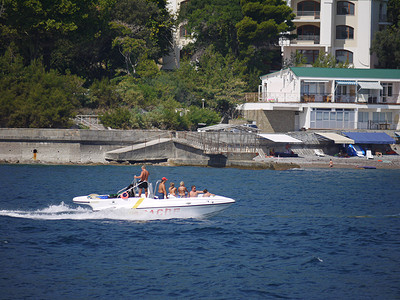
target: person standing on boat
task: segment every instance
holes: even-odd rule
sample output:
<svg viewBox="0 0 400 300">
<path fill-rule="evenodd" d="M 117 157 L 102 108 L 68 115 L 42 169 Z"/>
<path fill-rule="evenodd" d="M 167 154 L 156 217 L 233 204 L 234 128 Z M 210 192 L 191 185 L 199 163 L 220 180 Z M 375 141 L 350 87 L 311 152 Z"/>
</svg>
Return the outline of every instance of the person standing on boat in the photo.
<svg viewBox="0 0 400 300">
<path fill-rule="evenodd" d="M 189 197 L 198 197 L 199 192 L 200 193 L 203 193 L 203 191 L 198 191 L 196 190 L 196 186 L 193 185 L 191 188 L 191 191 L 189 193 Z"/>
<path fill-rule="evenodd" d="M 158 187 L 158 191 L 157 195 L 159 199 L 167 199 L 167 192 L 166 188 L 165 183 L 167 180 L 167 178 L 165 177 L 163 177 L 161 182 Z"/>
<path fill-rule="evenodd" d="M 134 178 L 136 179 L 140 179 L 139 184 L 138 182 L 139 194 L 139 198 L 140 198 L 142 193 L 142 189 L 144 189 L 146 198 L 148 197 L 148 181 L 149 173 L 146 169 L 145 165 L 144 164 L 141 168 L 142 170 L 140 175 L 138 176 L 135 175 Z"/>
<path fill-rule="evenodd" d="M 178 197 L 181 198 L 185 198 L 187 193 L 188 195 L 189 193 L 189 192 L 185 186 L 183 181 L 180 182 L 180 187 L 178 189 Z"/>
</svg>

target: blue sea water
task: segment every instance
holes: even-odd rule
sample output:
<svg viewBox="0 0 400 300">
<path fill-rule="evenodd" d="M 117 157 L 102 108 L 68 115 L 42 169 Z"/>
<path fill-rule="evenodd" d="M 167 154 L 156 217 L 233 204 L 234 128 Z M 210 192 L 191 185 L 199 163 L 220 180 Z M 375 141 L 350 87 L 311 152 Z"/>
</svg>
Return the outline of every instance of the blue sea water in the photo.
<svg viewBox="0 0 400 300">
<path fill-rule="evenodd" d="M 32 165 L 0 165 L 0 299 L 285 299 L 400 299 L 400 170 L 315 169 L 283 171 L 149 166 L 150 178 L 153 182 L 164 176 L 177 183 L 183 179 L 188 187 L 194 183 L 199 188 L 236 199 L 237 203 L 216 216 L 206 219 L 137 220 L 130 216 L 91 211 L 88 207 L 72 204 L 73 196 L 95 193 L 112 193 L 129 184 L 135 174 L 139 174 L 140 166 L 54 166 Z"/>
</svg>

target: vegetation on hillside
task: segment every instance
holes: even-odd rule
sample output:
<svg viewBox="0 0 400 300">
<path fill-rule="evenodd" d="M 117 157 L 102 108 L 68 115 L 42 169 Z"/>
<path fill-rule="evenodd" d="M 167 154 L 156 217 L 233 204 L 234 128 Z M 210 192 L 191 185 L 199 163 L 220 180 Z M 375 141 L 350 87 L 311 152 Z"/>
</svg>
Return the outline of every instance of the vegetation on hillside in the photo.
<svg viewBox="0 0 400 300">
<path fill-rule="evenodd" d="M 400 69 L 400 0 L 389 0 L 387 6 L 387 20 L 390 25 L 385 29 L 376 33 L 373 42 L 372 41 L 371 53 L 375 53 L 378 57 L 379 63 L 376 67 L 380 68 L 395 69 Z"/>
<path fill-rule="evenodd" d="M 178 130 L 195 129 L 198 123 L 215 124 L 223 118 L 235 118 L 235 106 L 242 102 L 244 92 L 256 92 L 260 75 L 282 68 L 280 50 L 276 45 L 281 34 L 293 30 L 293 13 L 284 0 L 192 0 L 183 4 L 178 16 L 171 16 L 165 0 L 1 0 L 0 8 L 0 127 L 11 127 L 67 128 L 71 126 L 70 119 L 77 113 L 90 111 L 102 115 L 101 119 L 106 127 L 129 129 L 134 128 L 158 128 Z M 162 58 L 171 52 L 173 29 L 185 23 L 192 41 L 185 49 L 186 56 L 181 61 L 179 69 L 172 71 L 161 71 Z M 327 60 L 320 63 L 328 66 L 332 63 Z"/>
</svg>

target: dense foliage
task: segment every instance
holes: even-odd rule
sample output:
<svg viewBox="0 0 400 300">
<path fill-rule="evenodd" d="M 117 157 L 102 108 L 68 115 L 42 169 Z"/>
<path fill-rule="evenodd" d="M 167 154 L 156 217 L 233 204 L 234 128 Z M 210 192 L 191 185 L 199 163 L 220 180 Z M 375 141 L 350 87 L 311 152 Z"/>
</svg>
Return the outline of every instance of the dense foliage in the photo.
<svg viewBox="0 0 400 300">
<path fill-rule="evenodd" d="M 277 45 L 280 34 L 294 30 L 294 15 L 291 8 L 282 0 L 191 0 L 181 8 L 179 20 L 187 22 L 187 27 L 195 42 L 189 46 L 192 52 L 202 53 L 207 46 L 211 44 L 215 46 L 215 51 L 223 55 L 231 54 L 234 58 L 243 63 L 244 69 L 241 77 L 248 84 L 247 89 L 255 91 L 259 83 L 259 76 L 266 73 L 272 69 L 280 69 L 281 65 L 280 49 Z"/>
<path fill-rule="evenodd" d="M 195 43 L 188 47 L 194 55 L 181 62 L 180 68 L 174 71 L 160 71 L 160 60 L 171 51 L 173 29 L 177 24 L 167 9 L 165 0 L 4 0 L 0 4 L 0 127 L 30 127 L 63 128 L 71 126 L 70 119 L 77 113 L 88 110 L 100 114 L 104 125 L 114 128 L 136 128 L 195 129 L 198 123 L 215 124 L 223 118 L 235 118 L 235 106 L 242 101 L 244 92 L 254 92 L 259 82 L 259 75 L 268 72 L 271 67 L 280 68 L 280 54 L 275 47 L 280 32 L 291 30 L 293 13 L 283 0 L 240 1 L 224 0 L 193 0 L 184 4 L 179 18 L 184 18 L 193 33 Z"/>
<path fill-rule="evenodd" d="M 392 25 L 383 30 L 377 32 L 372 43 L 371 52 L 376 54 L 378 58 L 379 62 L 380 63 L 376 66 L 380 68 L 395 69 L 400 69 L 400 4 L 400 0 L 389 0 L 387 10 L 387 21 Z"/>
</svg>

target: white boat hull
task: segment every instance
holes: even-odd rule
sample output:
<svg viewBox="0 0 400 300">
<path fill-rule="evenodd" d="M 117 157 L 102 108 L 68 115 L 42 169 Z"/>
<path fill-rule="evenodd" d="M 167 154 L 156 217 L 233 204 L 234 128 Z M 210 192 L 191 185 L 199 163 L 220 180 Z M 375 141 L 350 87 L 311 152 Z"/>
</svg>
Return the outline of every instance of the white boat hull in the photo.
<svg viewBox="0 0 400 300">
<path fill-rule="evenodd" d="M 227 208 L 235 202 L 233 199 L 221 196 L 201 197 L 203 196 L 188 198 L 179 198 L 171 197 L 167 199 L 160 199 L 132 197 L 126 199 L 118 198 L 109 198 L 105 195 L 90 195 L 88 196 L 81 196 L 73 198 L 73 202 L 77 204 L 89 205 L 94 211 L 117 209 L 123 209 L 130 210 L 134 213 L 138 213 L 147 217 L 156 219 L 161 218 L 199 218 L 213 215 Z"/>
</svg>

